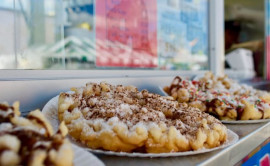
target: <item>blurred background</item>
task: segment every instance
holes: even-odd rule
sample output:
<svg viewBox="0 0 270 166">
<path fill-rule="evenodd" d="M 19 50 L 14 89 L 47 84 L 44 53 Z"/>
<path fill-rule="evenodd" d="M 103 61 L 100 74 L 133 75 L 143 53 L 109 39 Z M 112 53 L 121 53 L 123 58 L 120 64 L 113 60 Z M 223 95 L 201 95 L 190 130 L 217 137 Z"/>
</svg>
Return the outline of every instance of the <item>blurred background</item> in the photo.
<svg viewBox="0 0 270 166">
<path fill-rule="evenodd" d="M 243 52 L 251 53 L 254 65 L 254 70 L 258 76 L 262 77 L 264 73 L 265 59 L 264 60 L 265 49 L 264 45 L 265 39 L 265 23 L 266 19 L 265 12 L 265 6 L 266 0 L 255 0 L 257 1 L 249 0 L 240 0 L 236 1 L 232 0 L 224 0 L 225 8 L 225 53 L 229 54 L 238 50 L 238 51 L 242 49 Z M 227 69 L 229 66 L 227 63 L 226 65 Z"/>
<path fill-rule="evenodd" d="M 0 7 L 0 69 L 82 69 L 86 70 L 95 69 L 140 69 L 163 70 L 181 70 L 201 71 L 210 69 L 209 62 L 211 61 L 209 36 L 211 32 L 209 28 L 211 20 L 209 15 L 210 7 L 210 0 L 138 0 L 134 1 L 128 0 L 53 0 L 0 0 Z M 268 0 L 224 0 L 224 18 L 219 18 L 224 20 L 224 40 L 225 60 L 224 65 L 228 74 L 238 73 L 245 78 L 266 77 L 267 73 L 267 65 L 266 38 L 268 31 Z"/>
<path fill-rule="evenodd" d="M 0 19 L 1 25 L 0 32 L 1 36 L 0 43 L 0 68 L 5 69 L 89 69 L 95 67 L 94 63 L 95 59 L 94 40 L 94 5 L 92 0 L 76 0 L 72 1 L 52 0 L 2 0 L 0 3 Z"/>
<path fill-rule="evenodd" d="M 112 17 L 107 14 L 110 12 L 117 12 L 116 10 L 121 8 L 122 1 L 118 0 L 99 0 L 96 4 L 91 0 L 2 0 L 0 3 L 0 19 L 1 25 L 0 32 L 1 36 L 0 43 L 0 69 L 78 69 L 113 68 L 146 68 L 168 70 L 199 70 L 208 69 L 208 0 L 187 0 L 182 1 L 174 0 L 158 0 L 148 1 L 142 0 L 143 3 L 137 4 L 135 1 L 127 4 L 122 4 L 124 10 L 129 6 L 137 6 L 138 11 L 131 11 L 141 13 L 144 9 L 148 16 L 145 22 L 146 29 L 140 27 L 136 30 L 133 25 L 133 32 L 126 27 L 125 32 L 125 37 L 129 38 L 129 42 L 122 42 L 119 38 L 105 39 L 99 36 L 106 33 L 117 34 L 123 34 L 123 30 L 110 31 L 115 26 L 108 21 L 104 24 L 98 25 L 105 19 L 121 23 L 122 15 Z M 140 46 L 138 49 L 130 48 L 129 44 L 137 42 L 144 43 L 134 36 L 138 35 L 140 39 L 145 35 L 145 45 L 149 44 L 149 48 Z M 144 24 L 142 18 L 136 15 L 128 15 L 126 12 L 124 15 L 130 17 L 126 20 L 133 19 L 140 24 Z M 97 29 L 106 29 L 99 31 L 96 39 L 95 32 L 95 22 L 98 26 Z M 123 61 L 119 64 L 109 64 L 107 61 L 111 62 L 116 61 Z M 96 65 L 96 59 L 106 63 L 100 65 Z M 102 55 L 96 55 L 96 47 L 101 48 L 98 53 Z M 150 18 L 156 18 L 152 23 L 148 25 Z M 148 55 L 149 49 L 155 50 Z M 151 9 L 150 6 L 156 6 L 156 9 Z M 106 5 L 106 9 L 101 8 Z M 149 62 L 146 61 L 147 57 Z"/>
</svg>

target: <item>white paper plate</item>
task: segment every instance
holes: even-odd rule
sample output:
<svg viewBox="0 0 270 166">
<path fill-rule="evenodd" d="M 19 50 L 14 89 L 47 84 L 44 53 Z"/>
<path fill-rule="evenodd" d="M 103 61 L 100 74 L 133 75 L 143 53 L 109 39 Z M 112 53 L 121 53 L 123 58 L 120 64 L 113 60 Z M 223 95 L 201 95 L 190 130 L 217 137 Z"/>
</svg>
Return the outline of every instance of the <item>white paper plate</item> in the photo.
<svg viewBox="0 0 270 166">
<path fill-rule="evenodd" d="M 270 122 L 270 119 L 260 119 L 258 120 L 241 120 L 231 121 L 225 120 L 221 120 L 222 123 L 229 124 L 246 124 L 261 123 Z"/>
<path fill-rule="evenodd" d="M 88 148 L 87 148 L 83 145 L 73 140 L 73 144 L 74 143 L 83 148 L 91 152 L 99 154 L 111 155 L 118 156 L 138 157 L 170 157 L 181 156 L 185 156 L 199 154 L 213 151 L 227 147 L 237 142 L 239 138 L 237 134 L 232 131 L 228 129 L 227 132 L 228 136 L 228 140 L 222 145 L 218 147 L 210 149 L 203 149 L 195 151 L 180 152 L 168 153 L 157 153 L 159 154 L 153 153 L 136 153 L 118 152 L 109 151 L 99 150 L 95 150 Z"/>
<path fill-rule="evenodd" d="M 77 145 L 91 152 L 99 154 L 103 154 L 110 155 L 119 156 L 138 157 L 163 157 L 182 156 L 192 155 L 209 152 L 227 147 L 237 142 L 239 138 L 237 134 L 232 131 L 228 129 L 227 134 L 228 132 L 228 140 L 222 145 L 218 147 L 210 149 L 203 149 L 195 151 L 180 152 L 170 153 L 161 153 L 157 154 L 153 153 L 135 153 L 117 152 L 101 150 L 95 150 L 88 148 L 81 144 L 71 139 L 72 142 Z M 44 107 L 42 111 L 45 116 L 51 123 L 54 129 L 57 130 L 59 124 L 57 112 L 58 106 L 58 96 L 52 98 Z"/>
<path fill-rule="evenodd" d="M 74 166 L 87 166 L 91 165 L 100 166 L 105 166 L 104 163 L 95 156 L 88 151 L 78 145 L 72 144 L 72 146 L 74 153 Z M 58 129 L 59 124 L 57 116 L 57 111 L 58 95 L 50 100 L 43 109 L 42 111 L 47 119 L 51 122 L 52 128 L 53 126 L 54 131 L 57 131 Z M 72 139 L 71 142 L 73 143 Z"/>
<path fill-rule="evenodd" d="M 164 88 L 160 86 L 159 85 L 160 95 L 165 96 L 170 96 L 162 89 Z"/>
<path fill-rule="evenodd" d="M 91 165 L 98 166 L 105 166 L 97 157 L 80 147 L 77 147 L 79 146 L 73 144 L 72 146 L 74 153 L 74 162 L 73 160 L 74 166 L 87 166 Z"/>
</svg>

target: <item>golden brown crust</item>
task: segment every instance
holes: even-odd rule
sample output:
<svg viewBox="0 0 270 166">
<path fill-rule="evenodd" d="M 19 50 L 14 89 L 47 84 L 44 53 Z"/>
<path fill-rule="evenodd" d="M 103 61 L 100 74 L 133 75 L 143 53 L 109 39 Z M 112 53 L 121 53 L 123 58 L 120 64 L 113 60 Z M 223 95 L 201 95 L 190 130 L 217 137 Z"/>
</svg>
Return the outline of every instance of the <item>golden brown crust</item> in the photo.
<svg viewBox="0 0 270 166">
<path fill-rule="evenodd" d="M 52 127 L 39 110 L 31 111 L 27 117 L 28 118 L 19 117 L 20 114 L 19 109 L 19 103 L 16 103 L 12 106 L 10 106 L 6 103 L 0 103 L 0 165 L 6 166 L 17 165 L 40 166 L 50 165 L 53 166 L 72 166 L 73 157 L 73 153 L 70 142 L 64 137 L 68 133 L 64 123 L 61 124 L 59 130 L 56 134 L 53 134 L 53 130 Z"/>
<path fill-rule="evenodd" d="M 190 81 L 182 78 L 178 76 L 173 80 L 170 86 L 164 87 L 164 91 L 171 96 L 176 100 L 181 103 L 186 103 L 193 107 L 199 108 L 201 111 L 209 113 L 213 115 L 222 120 L 248 120 L 263 119 L 270 118 L 270 93 L 263 91 L 257 90 L 251 87 L 246 85 L 242 85 L 230 79 L 226 76 L 220 77 L 215 77 L 212 73 L 208 72 L 205 76 L 195 81 Z"/>
<path fill-rule="evenodd" d="M 115 86 L 105 83 L 95 84 L 97 83 L 88 83 L 85 87 L 79 88 L 73 88 L 75 94 L 61 93 L 58 102 L 58 115 L 59 119 L 65 122 L 69 130 L 69 134 L 77 140 L 94 149 L 102 149 L 116 151 L 134 152 L 135 151 L 152 153 L 173 152 L 196 150 L 203 148 L 212 148 L 220 145 L 226 140 L 227 132 L 226 127 L 213 117 L 201 112 L 195 108 L 189 107 L 185 104 L 180 104 L 169 97 L 161 97 L 160 95 L 149 93 L 147 90 L 139 91 L 134 86 L 125 86 L 119 85 Z"/>
</svg>

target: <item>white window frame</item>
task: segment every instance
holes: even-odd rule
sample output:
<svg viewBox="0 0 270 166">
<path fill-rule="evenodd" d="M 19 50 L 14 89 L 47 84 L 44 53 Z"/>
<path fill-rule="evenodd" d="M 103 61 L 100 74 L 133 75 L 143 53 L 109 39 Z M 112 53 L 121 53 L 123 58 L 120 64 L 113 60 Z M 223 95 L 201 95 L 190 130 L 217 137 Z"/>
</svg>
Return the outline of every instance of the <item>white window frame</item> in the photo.
<svg viewBox="0 0 270 166">
<path fill-rule="evenodd" d="M 210 18 L 209 24 L 210 22 L 209 29 L 209 42 L 210 50 L 209 48 L 210 54 L 210 58 L 209 56 L 210 63 L 210 67 L 211 71 L 217 75 L 222 75 L 224 74 L 225 62 L 224 39 L 225 41 L 224 34 L 224 0 L 209 0 L 209 20 Z"/>
</svg>

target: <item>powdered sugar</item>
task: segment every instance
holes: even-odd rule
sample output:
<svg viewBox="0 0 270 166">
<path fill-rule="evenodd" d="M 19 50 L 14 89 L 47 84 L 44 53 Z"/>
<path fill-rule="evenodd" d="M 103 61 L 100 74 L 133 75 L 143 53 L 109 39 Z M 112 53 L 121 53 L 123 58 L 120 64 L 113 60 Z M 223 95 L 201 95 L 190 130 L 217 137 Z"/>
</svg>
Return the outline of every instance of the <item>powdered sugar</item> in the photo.
<svg viewBox="0 0 270 166">
<path fill-rule="evenodd" d="M 163 127 L 168 129 L 173 126 L 182 133 L 188 135 L 195 135 L 197 131 L 201 126 L 200 124 L 202 119 L 207 118 L 209 115 L 202 113 L 195 108 L 179 105 L 179 103 L 168 97 L 163 97 L 159 95 L 150 93 L 146 90 L 139 92 L 136 88 L 132 87 L 106 85 L 110 88 L 108 89 L 104 83 L 101 85 L 95 84 L 91 85 L 91 83 L 87 85 L 87 89 L 82 90 L 84 94 L 87 90 L 90 94 L 80 95 L 78 90 L 75 92 L 74 97 L 81 104 L 75 103 L 75 108 L 64 111 L 64 120 L 72 123 L 68 126 L 71 128 L 78 128 L 78 126 L 83 126 L 83 131 L 88 132 L 94 132 L 99 134 L 105 131 L 113 131 L 117 128 L 120 127 L 128 131 L 126 134 L 131 134 L 139 129 L 139 131 L 147 131 L 154 126 L 159 128 L 162 123 Z M 195 87 L 192 84 L 183 80 L 183 86 Z M 220 122 L 214 119 L 208 124 L 216 123 L 221 124 Z M 93 128 L 95 131 L 89 130 L 89 126 Z M 104 89 L 103 90 L 99 92 L 100 89 Z"/>
</svg>

